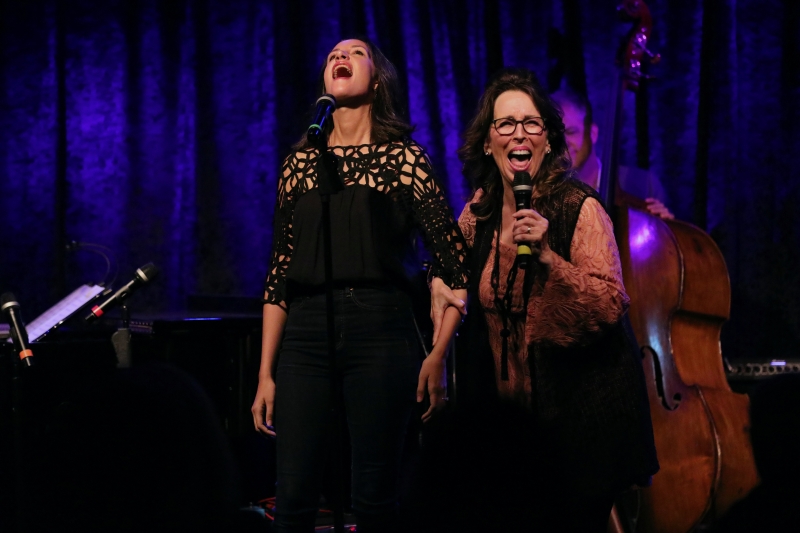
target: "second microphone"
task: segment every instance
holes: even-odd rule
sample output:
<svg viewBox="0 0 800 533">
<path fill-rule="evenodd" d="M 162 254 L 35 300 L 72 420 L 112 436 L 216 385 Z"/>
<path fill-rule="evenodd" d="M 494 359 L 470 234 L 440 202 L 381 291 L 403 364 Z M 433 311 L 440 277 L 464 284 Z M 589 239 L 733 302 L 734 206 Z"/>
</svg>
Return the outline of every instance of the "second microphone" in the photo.
<svg viewBox="0 0 800 533">
<path fill-rule="evenodd" d="M 136 270 L 135 278 L 121 288 L 103 303 L 97 306 L 93 307 L 90 314 L 86 316 L 85 321 L 90 322 L 102 316 L 106 310 L 128 297 L 132 290 L 139 286 L 149 282 L 158 274 L 158 269 L 153 263 L 149 263 Z"/>
<path fill-rule="evenodd" d="M 532 187 L 532 178 L 527 172 L 521 171 L 515 173 L 512 185 L 517 210 L 526 209 L 531 209 Z M 530 261 L 532 254 L 531 247 L 525 243 L 518 243 L 517 260 L 521 269 L 526 269 Z"/>
</svg>

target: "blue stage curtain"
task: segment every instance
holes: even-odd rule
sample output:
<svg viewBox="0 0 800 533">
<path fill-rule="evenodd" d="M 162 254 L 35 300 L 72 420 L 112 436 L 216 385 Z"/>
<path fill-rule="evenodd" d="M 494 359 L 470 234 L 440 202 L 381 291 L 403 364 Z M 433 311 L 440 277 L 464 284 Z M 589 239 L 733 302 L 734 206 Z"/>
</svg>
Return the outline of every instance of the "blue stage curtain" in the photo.
<svg viewBox="0 0 800 533">
<path fill-rule="evenodd" d="M 86 251 L 65 252 L 65 244 L 71 240 L 102 244 L 112 249 L 120 269 L 118 283 L 131 277 L 135 268 L 152 261 L 162 269 L 162 277 L 133 301 L 135 312 L 182 311 L 190 294 L 260 295 L 271 247 L 273 206 L 280 162 L 307 125 L 307 113 L 316 96 L 319 68 L 327 52 L 340 38 L 366 34 L 398 66 L 417 140 L 427 148 L 457 213 L 468 195 L 455 152 L 487 77 L 500 66 L 528 66 L 547 80 L 552 32 L 570 35 L 568 24 L 580 35 L 586 86 L 599 124 L 606 109 L 617 44 L 629 27 L 617 19 L 613 2 L 520 0 L 307 0 L 303 2 L 256 0 L 72 0 L 0 0 L 0 290 L 14 290 L 29 320 L 83 282 L 102 279 L 104 262 Z M 701 224 L 721 246 L 730 272 L 733 294 L 732 319 L 723 332 L 723 353 L 732 358 L 759 356 L 798 357 L 800 341 L 800 226 L 797 157 L 800 146 L 800 10 L 794 1 L 651 1 L 655 29 L 650 47 L 663 57 L 648 85 L 651 168 L 665 184 L 668 205 L 679 218 Z M 632 97 L 626 97 L 621 160 L 632 165 L 635 159 Z"/>
</svg>

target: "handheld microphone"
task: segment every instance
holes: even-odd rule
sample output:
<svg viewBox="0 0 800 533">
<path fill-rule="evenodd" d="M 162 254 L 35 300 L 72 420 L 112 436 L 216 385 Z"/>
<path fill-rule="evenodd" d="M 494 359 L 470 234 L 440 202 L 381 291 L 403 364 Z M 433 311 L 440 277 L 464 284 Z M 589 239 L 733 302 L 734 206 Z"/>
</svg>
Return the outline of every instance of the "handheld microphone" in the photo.
<svg viewBox="0 0 800 533">
<path fill-rule="evenodd" d="M 93 307 L 90 314 L 85 317 L 86 322 L 90 322 L 102 316 L 105 312 L 109 308 L 128 297 L 131 292 L 140 285 L 150 282 L 158 273 L 158 268 L 152 263 L 148 263 L 137 270 L 134 278 L 104 302 L 98 306 Z"/>
<path fill-rule="evenodd" d="M 308 142 L 315 146 L 318 146 L 322 138 L 327 121 L 331 114 L 336 108 L 336 101 L 334 96 L 329 94 L 325 94 L 316 100 L 316 107 L 314 115 L 314 119 L 307 131 L 307 138 Z"/>
<path fill-rule="evenodd" d="M 28 344 L 28 335 L 19 310 L 20 307 L 13 293 L 7 292 L 0 297 L 0 309 L 8 315 L 12 332 L 12 336 L 16 342 L 16 346 L 19 350 L 19 355 L 20 359 L 27 367 L 31 367 L 33 363 L 33 353 Z"/>
<path fill-rule="evenodd" d="M 532 189 L 532 181 L 531 176 L 526 172 L 520 171 L 515 173 L 512 185 L 517 210 L 526 209 L 530 209 L 531 205 Z M 526 269 L 530 261 L 532 255 L 532 251 L 529 245 L 524 243 L 518 243 L 517 258 L 520 269 Z"/>
</svg>

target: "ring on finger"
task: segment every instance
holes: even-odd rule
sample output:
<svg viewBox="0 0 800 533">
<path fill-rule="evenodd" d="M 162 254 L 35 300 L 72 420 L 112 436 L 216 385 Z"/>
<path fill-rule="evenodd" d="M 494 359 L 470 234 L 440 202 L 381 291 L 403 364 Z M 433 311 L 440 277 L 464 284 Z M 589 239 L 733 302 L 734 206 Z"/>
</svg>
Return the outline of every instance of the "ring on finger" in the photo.
<svg viewBox="0 0 800 533">
<path fill-rule="evenodd" d="M 526 228 L 526 233 L 530 234 L 531 230 L 531 228 L 532 227 L 528 226 Z"/>
</svg>

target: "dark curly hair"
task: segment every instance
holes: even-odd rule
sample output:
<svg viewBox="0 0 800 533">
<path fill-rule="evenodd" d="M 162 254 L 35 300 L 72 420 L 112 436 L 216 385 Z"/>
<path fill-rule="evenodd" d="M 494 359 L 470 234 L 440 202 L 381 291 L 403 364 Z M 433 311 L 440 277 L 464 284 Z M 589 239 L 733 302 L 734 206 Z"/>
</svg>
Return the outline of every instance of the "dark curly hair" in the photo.
<svg viewBox="0 0 800 533">
<path fill-rule="evenodd" d="M 353 36 L 341 40 L 355 39 L 364 42 L 375 67 L 375 74 L 378 84 L 371 110 L 371 143 L 381 144 L 401 139 L 409 135 L 414 129 L 405 117 L 405 109 L 403 102 L 402 93 L 396 68 L 374 43 L 364 36 Z M 327 53 L 320 69 L 318 87 L 318 97 L 326 93 L 324 77 L 327 60 Z M 293 147 L 296 151 L 311 147 L 304 135 Z M 330 135 L 333 127 L 333 118 L 327 122 L 325 130 L 326 137 Z"/>
<path fill-rule="evenodd" d="M 463 164 L 463 173 L 474 192 L 481 188 L 484 192 L 483 198 L 470 206 L 472 211 L 481 221 L 490 218 L 494 211 L 502 206 L 503 188 L 502 177 L 492 156 L 487 156 L 484 152 L 484 147 L 493 118 L 495 102 L 500 95 L 508 91 L 519 91 L 529 95 L 545 122 L 545 129 L 551 152 L 545 155 L 540 167 L 532 178 L 535 186 L 533 198 L 533 203 L 555 191 L 566 179 L 566 172 L 572 167 L 564 133 L 565 129 L 562 119 L 563 114 L 561 109 L 542 86 L 534 73 L 526 69 L 502 69 L 491 78 L 479 101 L 476 113 L 464 133 L 464 143 L 457 153 Z"/>
</svg>

